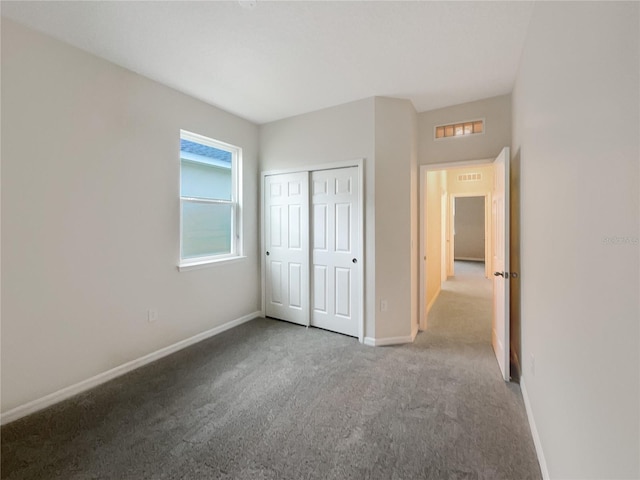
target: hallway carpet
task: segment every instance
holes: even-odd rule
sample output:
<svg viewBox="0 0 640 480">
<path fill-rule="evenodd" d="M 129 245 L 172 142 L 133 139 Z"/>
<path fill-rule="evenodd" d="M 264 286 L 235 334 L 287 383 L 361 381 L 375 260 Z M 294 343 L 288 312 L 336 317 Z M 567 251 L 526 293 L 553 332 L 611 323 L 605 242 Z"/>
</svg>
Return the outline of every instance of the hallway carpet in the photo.
<svg viewBox="0 0 640 480">
<path fill-rule="evenodd" d="M 477 276 L 461 274 L 448 281 L 430 314 L 428 331 L 419 334 L 414 344 L 390 347 L 366 347 L 350 337 L 261 318 L 233 329 L 39 413 L 2 427 L 1 475 L 3 479 L 376 479 L 501 479 L 518 480 L 541 478 L 518 385 L 503 383 L 490 344 L 490 282 Z"/>
</svg>

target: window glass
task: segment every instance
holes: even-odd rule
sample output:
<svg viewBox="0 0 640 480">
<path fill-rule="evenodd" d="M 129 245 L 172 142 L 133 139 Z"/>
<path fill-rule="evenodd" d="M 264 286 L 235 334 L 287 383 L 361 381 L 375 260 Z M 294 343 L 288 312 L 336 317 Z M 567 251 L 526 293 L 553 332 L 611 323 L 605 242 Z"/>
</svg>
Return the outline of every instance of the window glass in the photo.
<svg viewBox="0 0 640 480">
<path fill-rule="evenodd" d="M 182 254 L 183 259 L 191 259 L 197 257 L 227 254 L 231 252 L 232 234 L 232 205 L 201 203 L 182 201 L 182 221 L 183 231 Z"/>
<path fill-rule="evenodd" d="M 439 125 L 434 128 L 434 136 L 436 140 L 451 137 L 463 137 L 483 133 L 484 129 L 484 120 L 475 120 L 466 122 L 446 125 Z"/>
<path fill-rule="evenodd" d="M 185 131 L 181 131 L 180 146 L 180 197 L 181 207 L 180 242 L 181 246 L 180 257 L 181 264 L 202 263 L 240 254 L 238 184 L 241 149 L 215 140 Z"/>
</svg>

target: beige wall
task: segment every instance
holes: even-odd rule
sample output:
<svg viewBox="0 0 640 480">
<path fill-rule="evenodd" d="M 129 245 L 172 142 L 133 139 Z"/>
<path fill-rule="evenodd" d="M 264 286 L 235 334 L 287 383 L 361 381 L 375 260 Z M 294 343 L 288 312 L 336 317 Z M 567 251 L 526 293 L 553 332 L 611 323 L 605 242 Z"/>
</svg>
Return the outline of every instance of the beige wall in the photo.
<svg viewBox="0 0 640 480">
<path fill-rule="evenodd" d="M 494 167 L 491 165 L 481 165 L 479 166 L 469 166 L 465 167 L 448 169 L 447 182 L 447 189 L 450 194 L 461 195 L 482 195 L 493 191 L 494 179 Z M 481 176 L 481 180 L 477 181 L 461 181 L 458 176 L 472 174 L 478 172 Z"/>
<path fill-rule="evenodd" d="M 425 112 L 418 113 L 418 125 L 419 131 L 418 150 L 419 164 L 429 164 L 482 159 L 494 159 L 501 152 L 502 148 L 511 144 L 511 99 L 510 94 Z M 438 125 L 447 124 L 480 118 L 485 118 L 485 133 L 467 137 L 449 138 L 438 140 L 434 140 L 434 127 Z"/>
<path fill-rule="evenodd" d="M 376 315 L 376 338 L 384 338 L 408 336 L 417 321 L 417 306 L 414 296 L 417 292 L 417 276 L 414 277 L 417 255 L 417 229 L 415 225 L 417 218 L 417 212 L 411 208 L 417 204 L 412 186 L 416 178 L 414 168 L 418 168 L 412 160 L 414 152 L 415 139 L 413 135 L 416 114 L 412 104 L 407 100 L 377 97 L 375 118 L 376 132 L 375 142 L 376 176 L 376 302 L 379 307 L 382 300 L 386 300 L 388 307 L 387 311 L 379 311 Z"/>
<path fill-rule="evenodd" d="M 639 318 L 640 264 L 639 245 L 639 138 L 640 72 L 639 3 L 588 2 L 544 3 L 535 4 L 513 95 L 513 156 L 519 160 L 521 184 L 521 256 L 523 380 L 550 478 L 640 478 L 640 371 Z"/>
<path fill-rule="evenodd" d="M 365 336 L 373 340 L 411 335 L 412 325 L 417 325 L 417 260 L 417 149 L 416 145 L 417 115 L 411 103 L 406 100 L 376 97 L 270 123 L 260 126 L 261 166 L 263 171 L 310 166 L 358 158 L 365 158 L 365 277 Z M 380 307 L 383 299 L 389 308 L 383 312 Z"/>
<path fill-rule="evenodd" d="M 376 221 L 375 212 L 375 98 L 362 100 L 266 124 L 260 126 L 260 170 L 265 171 L 295 168 L 306 168 L 334 162 L 361 159 L 365 159 L 364 211 L 365 221 L 365 336 L 375 337 L 375 293 L 376 283 L 375 242 L 376 236 L 375 225 Z"/>
<path fill-rule="evenodd" d="M 258 255 L 257 178 L 257 126 L 69 46 L 2 19 L 2 412 L 89 378 L 181 340 L 259 310 L 260 294 Z M 244 261 L 178 273 L 179 239 L 179 132 L 182 127 L 244 148 Z M 148 308 L 158 309 L 159 317 L 153 324 L 146 321 Z"/>
<path fill-rule="evenodd" d="M 440 291 L 443 274 L 441 269 L 442 265 L 442 214 L 442 193 L 446 188 L 446 173 L 443 171 L 429 171 L 426 175 L 426 204 L 425 208 L 426 212 L 426 248 L 425 248 L 427 260 L 426 281 L 426 303 L 427 307 L 431 307 Z"/>
</svg>

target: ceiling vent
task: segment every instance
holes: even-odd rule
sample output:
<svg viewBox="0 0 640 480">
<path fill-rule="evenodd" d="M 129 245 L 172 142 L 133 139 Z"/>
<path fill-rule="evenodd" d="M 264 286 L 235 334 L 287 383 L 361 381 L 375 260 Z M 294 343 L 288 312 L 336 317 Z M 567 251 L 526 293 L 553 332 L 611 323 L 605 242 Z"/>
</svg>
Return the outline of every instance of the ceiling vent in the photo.
<svg viewBox="0 0 640 480">
<path fill-rule="evenodd" d="M 458 175 L 458 181 L 461 182 L 468 182 L 481 181 L 482 179 L 482 174 L 480 173 L 465 173 L 467 174 L 462 174 Z"/>
</svg>

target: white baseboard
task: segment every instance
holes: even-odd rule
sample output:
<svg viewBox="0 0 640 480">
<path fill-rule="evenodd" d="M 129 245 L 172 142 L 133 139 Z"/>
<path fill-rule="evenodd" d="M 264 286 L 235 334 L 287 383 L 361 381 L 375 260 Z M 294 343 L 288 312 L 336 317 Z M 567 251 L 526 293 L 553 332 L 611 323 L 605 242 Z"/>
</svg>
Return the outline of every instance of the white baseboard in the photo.
<svg viewBox="0 0 640 480">
<path fill-rule="evenodd" d="M 364 344 L 370 346 L 386 346 L 402 344 L 411 343 L 415 340 L 415 336 L 417 335 L 417 330 L 408 336 L 391 337 L 383 338 L 364 337 Z"/>
<path fill-rule="evenodd" d="M 0 424 L 4 425 L 18 419 L 46 408 L 134 370 L 192 345 L 261 316 L 261 312 L 254 312 L 183 340 L 134 360 L 125 363 L 119 366 L 45 396 L 14 408 L 0 415 Z"/>
<path fill-rule="evenodd" d="M 538 433 L 530 403 L 524 377 L 521 375 L 520 382 L 520 386 L 531 431 L 542 476 L 544 480 L 550 480 L 550 477 L 542 447 L 541 441 Z"/>
<path fill-rule="evenodd" d="M 454 260 L 466 261 L 483 262 L 485 261 L 485 259 L 481 257 L 455 257 Z"/>
</svg>

